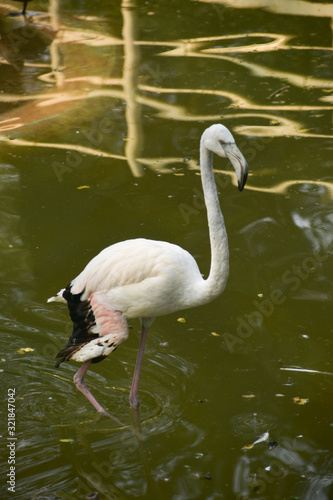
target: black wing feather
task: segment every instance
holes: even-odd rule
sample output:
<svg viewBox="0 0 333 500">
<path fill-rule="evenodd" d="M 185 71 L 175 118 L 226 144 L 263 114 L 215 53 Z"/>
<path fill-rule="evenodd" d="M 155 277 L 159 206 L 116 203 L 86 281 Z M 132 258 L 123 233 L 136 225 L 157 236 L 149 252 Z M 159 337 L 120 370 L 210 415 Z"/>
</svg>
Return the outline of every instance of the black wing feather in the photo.
<svg viewBox="0 0 333 500">
<path fill-rule="evenodd" d="M 82 346 L 88 343 L 100 335 L 91 332 L 91 329 L 96 323 L 93 311 L 89 300 L 81 300 L 84 291 L 78 294 L 71 294 L 71 285 L 68 285 L 64 291 L 63 296 L 67 303 L 71 319 L 73 323 L 73 331 L 66 346 L 57 353 L 56 358 L 61 358 L 55 363 L 57 368 L 64 360 L 69 360 L 74 353 Z M 96 358 L 95 362 L 100 360 Z"/>
</svg>

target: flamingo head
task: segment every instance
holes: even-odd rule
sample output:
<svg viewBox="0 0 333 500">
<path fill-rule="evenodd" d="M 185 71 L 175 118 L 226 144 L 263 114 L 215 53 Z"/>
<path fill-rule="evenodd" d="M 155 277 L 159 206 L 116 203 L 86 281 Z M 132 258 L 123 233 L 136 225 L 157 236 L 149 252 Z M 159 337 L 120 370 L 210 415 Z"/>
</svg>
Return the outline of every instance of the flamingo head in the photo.
<svg viewBox="0 0 333 500">
<path fill-rule="evenodd" d="M 201 139 L 201 146 L 219 156 L 228 158 L 230 161 L 236 173 L 239 191 L 242 191 L 246 183 L 248 172 L 248 165 L 243 155 L 236 145 L 234 138 L 230 131 L 222 124 L 214 124 L 205 130 Z"/>
</svg>

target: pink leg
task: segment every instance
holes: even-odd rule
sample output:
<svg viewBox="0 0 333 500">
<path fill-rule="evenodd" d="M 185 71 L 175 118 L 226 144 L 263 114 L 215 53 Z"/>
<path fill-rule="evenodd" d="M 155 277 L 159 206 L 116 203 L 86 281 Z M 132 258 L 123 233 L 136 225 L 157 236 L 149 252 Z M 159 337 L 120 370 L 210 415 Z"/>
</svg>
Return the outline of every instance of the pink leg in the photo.
<svg viewBox="0 0 333 500">
<path fill-rule="evenodd" d="M 142 326 L 140 341 L 139 347 L 133 379 L 130 393 L 129 398 L 131 408 L 138 409 L 140 404 L 138 393 L 140 375 L 143 357 L 145 345 L 146 340 L 148 332 L 148 327 Z"/>
<path fill-rule="evenodd" d="M 98 402 L 92 394 L 86 385 L 84 380 L 84 376 L 89 367 L 91 363 L 91 360 L 86 360 L 74 376 L 74 382 L 78 390 L 79 390 L 83 393 L 96 409 L 99 412 L 111 418 L 116 421 L 120 425 L 124 425 L 124 424 L 107 412 Z"/>
</svg>

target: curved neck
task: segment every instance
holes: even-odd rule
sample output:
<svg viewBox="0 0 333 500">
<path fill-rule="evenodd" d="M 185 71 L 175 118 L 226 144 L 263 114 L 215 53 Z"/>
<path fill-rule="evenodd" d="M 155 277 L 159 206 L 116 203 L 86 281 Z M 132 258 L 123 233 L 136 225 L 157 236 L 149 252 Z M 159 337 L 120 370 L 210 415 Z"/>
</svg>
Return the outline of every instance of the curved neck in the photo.
<svg viewBox="0 0 333 500">
<path fill-rule="evenodd" d="M 208 301 L 218 296 L 225 288 L 229 272 L 229 259 L 228 240 L 223 216 L 220 207 L 213 169 L 213 153 L 205 148 L 201 142 L 200 149 L 200 163 L 202 184 L 207 212 L 211 252 L 211 266 L 209 276 L 204 282 L 204 290 Z"/>
</svg>

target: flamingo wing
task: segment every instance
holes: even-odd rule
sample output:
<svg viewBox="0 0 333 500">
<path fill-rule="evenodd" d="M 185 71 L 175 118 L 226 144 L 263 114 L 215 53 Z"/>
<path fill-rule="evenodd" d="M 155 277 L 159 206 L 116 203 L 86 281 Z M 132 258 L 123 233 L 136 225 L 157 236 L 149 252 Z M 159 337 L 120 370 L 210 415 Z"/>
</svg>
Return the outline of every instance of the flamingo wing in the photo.
<svg viewBox="0 0 333 500">
<path fill-rule="evenodd" d="M 73 323 L 73 332 L 66 346 L 55 357 L 60 359 L 57 361 L 56 366 L 66 360 L 72 360 L 81 362 L 91 359 L 93 363 L 99 362 L 119 346 L 128 336 L 128 327 L 127 320 L 121 312 L 113 308 L 105 294 L 101 293 L 90 294 L 90 298 L 82 301 L 83 292 L 76 294 L 71 293 L 71 285 L 68 285 L 61 295 L 67 302 L 71 319 Z"/>
</svg>

